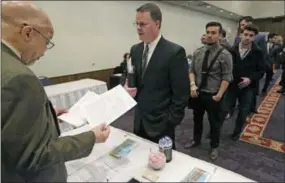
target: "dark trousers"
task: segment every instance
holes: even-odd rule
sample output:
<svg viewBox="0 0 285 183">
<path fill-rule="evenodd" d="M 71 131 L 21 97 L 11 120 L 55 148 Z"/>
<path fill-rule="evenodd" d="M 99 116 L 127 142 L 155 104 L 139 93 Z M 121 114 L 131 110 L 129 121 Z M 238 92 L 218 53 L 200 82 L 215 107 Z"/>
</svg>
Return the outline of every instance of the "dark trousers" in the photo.
<svg viewBox="0 0 285 183">
<path fill-rule="evenodd" d="M 210 128 L 211 148 L 216 148 L 219 146 L 220 138 L 220 133 L 223 120 L 222 119 L 222 101 L 218 102 L 214 101 L 212 97 L 216 94 L 213 94 L 201 92 L 200 92 L 198 98 L 196 99 L 195 106 L 193 109 L 194 121 L 194 141 L 196 142 L 200 142 L 202 137 L 203 129 L 203 117 L 205 112 L 207 112 L 208 118 L 210 124 Z"/>
<path fill-rule="evenodd" d="M 285 89 L 285 70 L 284 67 L 282 72 L 280 84 L 283 89 Z"/>
<path fill-rule="evenodd" d="M 167 136 L 171 139 L 173 144 L 172 149 L 176 150 L 175 139 L 175 128 L 171 126 L 168 126 L 167 129 L 166 129 L 160 134 L 154 137 L 148 135 L 146 131 L 145 130 L 145 129 L 142 124 L 142 123 L 141 121 L 141 126 L 139 131 L 134 131 L 134 134 L 140 137 L 151 141 L 155 143 L 158 143 L 160 139 L 166 136 Z"/>
<path fill-rule="evenodd" d="M 228 110 L 230 110 L 230 108 L 235 101 L 238 100 L 239 104 L 238 109 L 238 115 L 235 124 L 235 128 L 233 132 L 233 134 L 238 135 L 240 134 L 244 125 L 246 121 L 246 119 L 251 109 L 252 105 L 252 101 L 256 96 L 255 89 L 253 88 L 248 87 L 243 89 L 239 89 L 237 85 L 233 83 L 229 85 L 228 92 L 226 99 L 228 104 Z"/>
<path fill-rule="evenodd" d="M 266 73 L 264 85 L 262 91 L 265 92 L 266 92 L 272 79 L 274 74 L 273 72 L 272 65 L 268 64 L 266 67 L 266 72 L 264 73 Z"/>
</svg>

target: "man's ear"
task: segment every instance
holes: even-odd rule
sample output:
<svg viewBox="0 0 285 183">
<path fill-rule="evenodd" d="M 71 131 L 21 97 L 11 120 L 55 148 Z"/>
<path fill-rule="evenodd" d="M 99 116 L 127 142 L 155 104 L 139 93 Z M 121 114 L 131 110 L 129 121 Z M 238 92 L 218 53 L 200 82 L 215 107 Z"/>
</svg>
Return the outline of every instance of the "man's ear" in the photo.
<svg viewBox="0 0 285 183">
<path fill-rule="evenodd" d="M 32 37 L 32 35 L 34 32 L 32 27 L 30 26 L 24 26 L 21 31 L 21 35 L 27 42 L 31 41 Z"/>
</svg>

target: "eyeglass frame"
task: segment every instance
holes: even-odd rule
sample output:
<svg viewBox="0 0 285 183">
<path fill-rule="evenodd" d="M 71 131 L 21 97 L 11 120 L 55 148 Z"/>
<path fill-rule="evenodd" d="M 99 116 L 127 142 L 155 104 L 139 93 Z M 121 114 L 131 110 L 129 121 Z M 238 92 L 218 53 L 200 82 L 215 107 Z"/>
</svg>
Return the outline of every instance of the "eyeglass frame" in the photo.
<svg viewBox="0 0 285 183">
<path fill-rule="evenodd" d="M 31 26 L 32 29 L 40 35 L 48 42 L 46 46 L 48 50 L 49 49 L 52 49 L 55 45 L 50 39 L 45 36 L 37 29 Z M 22 24 L 25 26 L 30 26 L 27 24 Z"/>
</svg>

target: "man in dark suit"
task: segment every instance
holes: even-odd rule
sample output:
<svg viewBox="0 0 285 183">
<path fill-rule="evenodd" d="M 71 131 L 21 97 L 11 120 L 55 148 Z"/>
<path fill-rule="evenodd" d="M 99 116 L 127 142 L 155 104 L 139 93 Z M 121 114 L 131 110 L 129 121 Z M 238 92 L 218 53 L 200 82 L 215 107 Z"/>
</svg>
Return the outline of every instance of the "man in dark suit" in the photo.
<svg viewBox="0 0 285 183">
<path fill-rule="evenodd" d="M 165 136 L 167 136 L 171 138 L 173 142 L 173 148 L 175 149 L 175 127 L 180 124 L 184 116 L 184 111 L 188 101 L 189 95 L 189 90 L 188 65 L 186 55 L 184 48 L 174 43 L 167 40 L 161 36 L 160 32 L 162 16 L 160 9 L 156 4 L 151 3 L 147 3 L 137 9 L 136 20 L 137 31 L 140 39 L 142 42 L 131 47 L 131 53 L 130 51 L 132 63 L 136 69 L 135 74 L 136 88 L 130 88 L 125 84 L 126 90 L 135 98 L 138 103 L 135 109 L 134 129 L 134 133 L 139 136 L 158 143 L 159 139 Z"/>
<path fill-rule="evenodd" d="M 47 97 L 44 89 L 39 80 L 27 66 L 38 60 L 44 53 L 47 49 L 51 49 L 54 45 L 51 41 L 53 34 L 53 27 L 46 13 L 27 2 L 2 2 L 2 7 L 1 26 L 2 30 L 1 69 L 1 172 L 1 182 L 67 182 L 67 173 L 65 165 L 66 161 L 82 158 L 88 156 L 91 152 L 95 143 L 104 142 L 108 137 L 110 132 L 108 127 L 103 126 L 99 126 L 89 131 L 77 135 L 64 137 L 60 138 L 60 132 L 58 123 L 56 113 Z"/>
</svg>

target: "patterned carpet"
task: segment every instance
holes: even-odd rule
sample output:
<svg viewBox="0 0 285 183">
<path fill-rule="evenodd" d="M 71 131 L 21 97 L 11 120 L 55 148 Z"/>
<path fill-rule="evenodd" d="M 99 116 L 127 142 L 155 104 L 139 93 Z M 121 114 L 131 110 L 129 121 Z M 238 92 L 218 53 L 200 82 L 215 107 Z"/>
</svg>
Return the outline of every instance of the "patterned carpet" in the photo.
<svg viewBox="0 0 285 183">
<path fill-rule="evenodd" d="M 244 135 L 240 141 L 236 142 L 231 141 L 227 136 L 233 131 L 235 116 L 225 122 L 221 136 L 220 153 L 220 157 L 213 163 L 217 165 L 232 171 L 259 182 L 284 182 L 285 178 L 284 179 L 285 166 L 284 168 L 285 159 L 283 151 L 273 145 L 276 142 L 284 143 L 284 96 L 275 95 L 277 85 L 274 85 L 272 90 L 265 99 L 266 102 L 262 102 L 263 97 L 260 97 L 259 104 L 261 103 L 262 116 L 258 115 L 255 115 L 244 131 Z M 190 150 L 184 149 L 183 145 L 193 137 L 193 118 L 191 110 L 186 109 L 186 113 L 182 123 L 176 130 L 176 142 L 177 150 L 189 155 L 206 161 L 210 161 L 208 157 L 209 145 L 209 140 L 204 139 L 200 147 Z M 112 124 L 116 127 L 131 132 L 133 128 L 133 111 L 130 111 Z M 204 132 L 205 136 L 209 129 L 207 117 L 205 114 L 204 127 Z M 260 138 L 273 139 L 269 145 Z M 252 125 L 258 125 L 259 132 L 258 134 L 256 128 L 252 128 Z M 248 135 L 254 140 L 249 140 L 244 136 Z M 281 100 L 283 102 L 283 106 L 279 104 Z M 260 118 L 264 119 L 261 124 L 259 117 Z M 265 105 L 268 103 L 273 104 L 269 106 Z M 274 122 L 273 122 L 269 119 L 274 119 Z M 275 79 L 272 83 L 276 83 Z M 263 79 L 260 83 L 263 84 Z"/>
<path fill-rule="evenodd" d="M 278 151 L 284 153 L 285 151 L 285 146 L 284 139 L 281 143 L 281 141 L 274 140 L 273 137 L 268 137 L 268 138 L 263 137 L 264 130 L 266 129 L 267 125 L 269 122 L 273 123 L 273 122 L 277 123 L 274 121 L 282 122 L 281 120 L 270 120 L 275 108 L 276 108 L 277 104 L 280 103 L 284 102 L 284 98 L 283 100 L 279 100 L 281 96 L 281 95 L 276 92 L 277 91 L 279 87 L 278 82 L 279 84 L 279 80 L 278 80 L 271 89 L 270 91 L 259 106 L 259 113 L 252 116 L 252 117 L 249 121 L 249 122 L 245 127 L 242 135 L 240 139 L 246 142 L 263 147 Z M 279 114 L 283 114 L 283 124 L 284 122 L 284 113 L 280 113 L 280 111 L 279 110 Z M 280 128 L 280 125 L 279 127 L 275 125 L 274 125 L 276 129 Z M 273 134 L 275 134 L 273 131 L 272 135 L 270 133 L 269 136 L 275 135 Z M 284 127 L 283 129 L 283 137 L 284 135 Z M 278 113 L 274 114 L 278 116 Z M 275 130 L 276 133 L 279 130 Z M 283 109 L 284 111 L 284 107 L 283 105 Z M 278 106 L 281 107 L 282 109 L 282 106 Z"/>
</svg>

